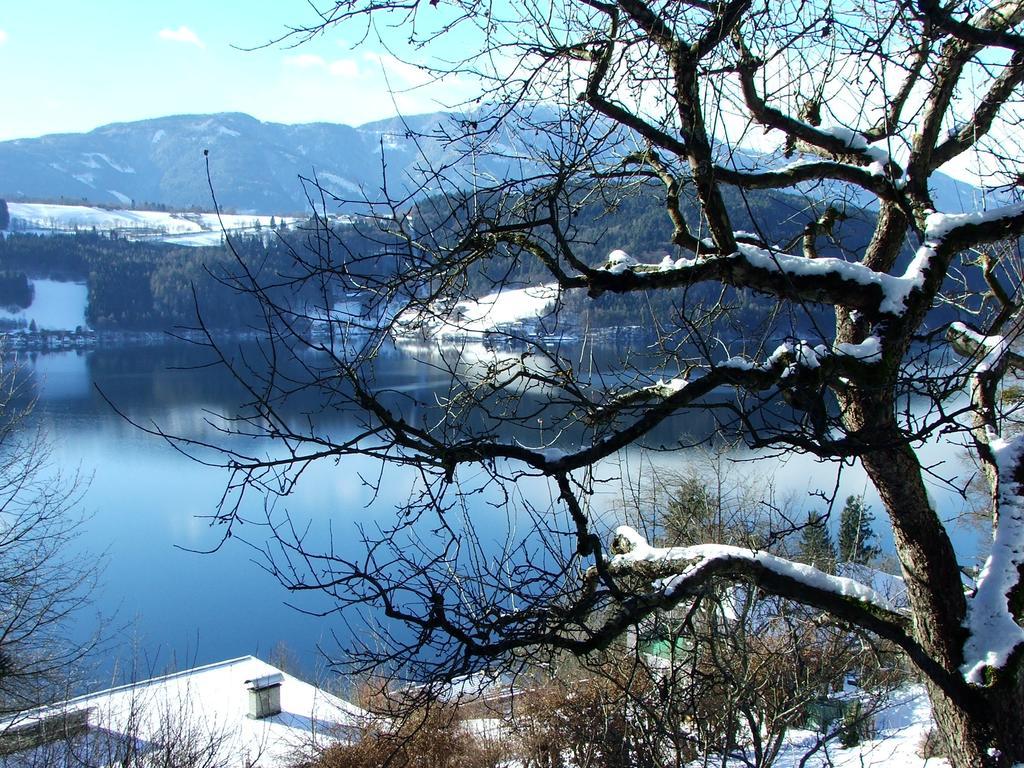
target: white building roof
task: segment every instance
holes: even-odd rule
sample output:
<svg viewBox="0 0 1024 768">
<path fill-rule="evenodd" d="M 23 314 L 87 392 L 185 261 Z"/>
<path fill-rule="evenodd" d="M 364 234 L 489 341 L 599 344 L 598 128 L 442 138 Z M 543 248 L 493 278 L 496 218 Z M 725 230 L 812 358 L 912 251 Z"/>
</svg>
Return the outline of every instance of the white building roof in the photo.
<svg viewBox="0 0 1024 768">
<path fill-rule="evenodd" d="M 120 765 L 128 754 L 179 752 L 182 759 L 167 763 L 179 765 L 276 768 L 294 764 L 298 755 L 316 746 L 354 738 L 365 711 L 250 655 L 89 694 L 22 715 L 15 723 L 0 724 L 0 753 L 0 767 L 18 768 Z M 250 680 L 280 675 L 280 713 L 259 720 L 250 716 Z M 47 729 L 45 743 L 28 746 L 31 734 L 37 735 Z M 86 712 L 89 727 L 81 728 Z M 26 748 L 10 752 L 25 743 Z"/>
</svg>

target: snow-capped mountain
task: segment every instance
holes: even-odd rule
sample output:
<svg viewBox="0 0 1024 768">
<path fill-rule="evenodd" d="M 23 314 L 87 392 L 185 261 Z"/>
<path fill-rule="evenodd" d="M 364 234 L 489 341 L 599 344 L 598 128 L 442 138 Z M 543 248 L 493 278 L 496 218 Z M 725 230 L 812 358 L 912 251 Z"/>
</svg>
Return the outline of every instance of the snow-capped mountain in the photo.
<svg viewBox="0 0 1024 768">
<path fill-rule="evenodd" d="M 221 207 L 243 213 L 281 214 L 306 212 L 319 203 L 320 193 L 301 184 L 299 177 L 315 177 L 328 193 L 348 200 L 381 199 L 385 168 L 389 195 L 399 198 L 422 183 L 424 169 L 447 167 L 447 177 L 468 188 L 475 177 L 493 181 L 530 171 L 526 156 L 545 149 L 554 140 L 544 131 L 531 130 L 536 121 L 559 121 L 557 113 L 537 107 L 520 126 L 521 135 L 513 137 L 514 125 L 488 138 L 478 152 L 466 152 L 466 143 L 450 145 L 443 137 L 461 132 L 453 114 L 437 113 L 379 121 L 357 127 L 328 123 L 289 125 L 263 122 L 242 113 L 173 116 L 104 126 L 84 134 L 62 134 L 0 142 L 0 197 L 12 201 L 42 199 L 107 204 L 128 208 L 154 203 L 176 209 L 196 207 L 209 211 L 213 202 L 206 169 L 208 159 L 213 190 Z M 938 174 L 935 202 L 941 211 L 958 211 L 978 194 L 971 186 Z M 340 212 L 337 203 L 330 201 L 329 212 Z M 759 164 L 763 158 L 750 154 L 750 163 Z"/>
<path fill-rule="evenodd" d="M 85 134 L 62 134 L 0 142 L 0 199 L 63 199 L 67 202 L 86 201 L 127 207 L 152 202 L 177 209 L 211 208 L 212 200 L 206 172 L 207 150 L 213 188 L 220 206 L 238 211 L 272 214 L 309 211 L 310 203 L 298 177 L 316 175 L 322 185 L 340 198 L 380 198 L 384 151 L 390 191 L 400 194 L 407 174 L 426 162 L 444 161 L 451 151 L 442 140 L 421 138 L 453 131 L 453 118 L 442 113 L 382 121 L 357 127 L 325 123 L 290 125 L 263 122 L 242 113 L 176 116 L 103 126 Z"/>
</svg>

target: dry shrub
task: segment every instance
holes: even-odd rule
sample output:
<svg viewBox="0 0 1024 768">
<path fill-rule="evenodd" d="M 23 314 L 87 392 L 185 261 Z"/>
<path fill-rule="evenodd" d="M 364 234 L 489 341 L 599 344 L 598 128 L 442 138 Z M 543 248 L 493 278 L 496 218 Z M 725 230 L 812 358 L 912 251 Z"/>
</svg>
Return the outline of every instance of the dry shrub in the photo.
<svg viewBox="0 0 1024 768">
<path fill-rule="evenodd" d="M 497 768 L 505 764 L 505 752 L 496 740 L 476 735 L 468 730 L 452 708 L 438 705 L 406 714 L 400 721 L 379 721 L 390 725 L 374 725 L 365 728 L 358 742 L 331 746 L 323 751 L 311 764 L 311 768 Z"/>
<path fill-rule="evenodd" d="M 606 668 L 585 679 L 557 679 L 517 696 L 511 724 L 517 754 L 526 768 L 654 768 L 663 764 L 667 755 L 673 755 L 672 764 L 692 757 L 687 738 L 679 739 L 679 722 L 672 717 L 655 681 L 640 670 L 628 675 Z"/>
</svg>

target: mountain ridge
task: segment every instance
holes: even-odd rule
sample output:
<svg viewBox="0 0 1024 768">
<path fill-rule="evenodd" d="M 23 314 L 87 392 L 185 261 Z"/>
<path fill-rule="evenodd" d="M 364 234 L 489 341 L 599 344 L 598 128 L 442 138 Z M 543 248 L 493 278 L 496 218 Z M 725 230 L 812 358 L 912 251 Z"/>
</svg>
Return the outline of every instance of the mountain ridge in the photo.
<svg viewBox="0 0 1024 768">
<path fill-rule="evenodd" d="M 380 152 L 383 136 L 388 140 L 388 182 L 401 188 L 401 179 L 426 149 L 428 161 L 446 151 L 439 141 L 422 140 L 413 152 L 408 141 L 398 140 L 393 118 L 356 127 L 324 122 L 294 124 L 265 122 L 239 111 L 209 114 L 177 115 L 103 125 L 85 133 L 66 133 L 0 142 L 0 196 L 10 200 L 48 199 L 122 205 L 164 205 L 177 208 L 212 207 L 211 182 L 219 205 L 248 213 L 286 213 L 311 209 L 299 178 L 316 174 L 332 191 L 357 197 L 364 193 L 371 197 L 382 187 Z M 427 131 L 451 118 L 440 112 L 407 119 Z M 205 178 L 208 160 L 211 179 Z"/>
<path fill-rule="evenodd" d="M 301 179 L 316 178 L 328 193 L 355 201 L 380 198 L 385 184 L 392 195 L 402 197 L 418 186 L 415 180 L 421 169 L 455 164 L 465 154 L 445 141 L 444 136 L 455 129 L 459 116 L 443 112 L 386 118 L 356 126 L 327 122 L 289 124 L 263 121 L 240 111 L 205 114 L 184 114 L 105 124 L 85 133 L 62 133 L 0 142 L 0 197 L 13 201 L 55 200 L 127 207 L 164 206 L 181 209 L 211 209 L 215 198 L 220 207 L 242 213 L 283 214 L 310 212 L 320 196 L 319 190 L 305 188 Z M 957 213 L 978 196 L 976 188 L 940 173 L 935 191 L 937 208 Z M 516 152 L 496 143 L 490 153 L 473 154 L 473 172 L 485 177 L 506 178 L 516 160 Z M 331 199 L 331 212 L 348 212 L 345 204 Z M 494 141 L 518 141 L 505 136 Z"/>
</svg>

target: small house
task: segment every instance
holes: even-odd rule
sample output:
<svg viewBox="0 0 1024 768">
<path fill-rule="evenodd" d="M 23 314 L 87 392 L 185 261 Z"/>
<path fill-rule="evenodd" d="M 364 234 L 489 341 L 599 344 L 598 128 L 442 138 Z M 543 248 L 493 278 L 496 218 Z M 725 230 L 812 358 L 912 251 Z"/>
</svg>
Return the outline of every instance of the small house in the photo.
<svg viewBox="0 0 1024 768">
<path fill-rule="evenodd" d="M 329 744 L 357 739 L 365 711 L 252 656 L 246 656 L 91 693 L 28 712 L 0 725 L 0 768 L 103 768 L 135 763 L 253 768 L 275 768 L 294 765 L 299 758 Z"/>
</svg>

